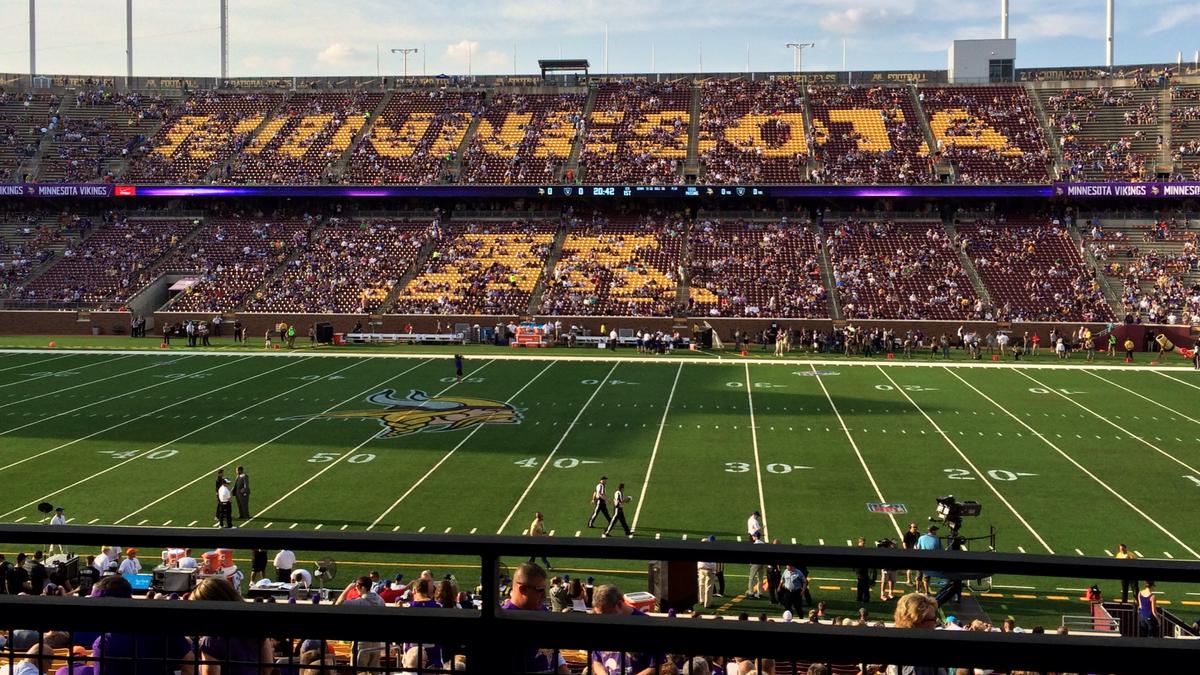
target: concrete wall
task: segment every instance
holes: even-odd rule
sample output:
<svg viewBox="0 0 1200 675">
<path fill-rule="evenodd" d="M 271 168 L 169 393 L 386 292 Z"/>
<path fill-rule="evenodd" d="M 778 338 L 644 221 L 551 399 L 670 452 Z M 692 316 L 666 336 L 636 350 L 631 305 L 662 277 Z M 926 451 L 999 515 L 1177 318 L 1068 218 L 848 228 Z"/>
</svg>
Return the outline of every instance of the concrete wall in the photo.
<svg viewBox="0 0 1200 675">
<path fill-rule="evenodd" d="M 967 83 L 988 82 L 990 74 L 989 60 L 1016 59 L 1016 39 L 980 39 L 978 40 L 954 40 L 948 50 L 948 78 L 951 83 Z"/>
<path fill-rule="evenodd" d="M 79 320 L 79 313 L 75 311 L 0 311 L 0 335 L 91 335 L 96 327 L 101 335 L 130 335 L 130 314 L 126 312 L 91 312 L 87 320 Z"/>
</svg>

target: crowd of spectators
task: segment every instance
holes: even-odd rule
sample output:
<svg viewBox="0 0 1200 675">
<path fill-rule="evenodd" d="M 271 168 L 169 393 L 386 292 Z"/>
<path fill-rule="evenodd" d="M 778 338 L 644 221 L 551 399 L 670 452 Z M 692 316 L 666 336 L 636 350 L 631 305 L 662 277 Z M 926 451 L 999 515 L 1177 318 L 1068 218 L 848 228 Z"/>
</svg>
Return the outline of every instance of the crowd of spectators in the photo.
<svg viewBox="0 0 1200 675">
<path fill-rule="evenodd" d="M 803 223 L 792 223 L 785 217 L 776 223 L 746 222 L 723 223 L 708 219 L 693 223 L 688 236 L 688 279 L 690 290 L 688 313 L 692 315 L 724 316 L 824 318 L 828 316 L 828 299 L 819 261 L 820 236 Z"/>
<path fill-rule="evenodd" d="M 1145 227 L 1105 229 L 1097 222 L 1092 224 L 1086 244 L 1107 275 L 1121 281 L 1121 304 L 1128 321 L 1140 323 L 1200 324 L 1200 280 L 1196 277 L 1200 268 L 1200 255 L 1197 251 L 1197 233 L 1189 228 L 1189 223 L 1186 219 L 1163 218 Z"/>
<path fill-rule="evenodd" d="M 375 121 L 366 136 L 355 148 L 348 169 L 341 177 L 342 183 L 373 184 L 388 183 L 411 184 L 438 183 L 447 167 L 456 161 L 458 151 L 473 118 L 482 112 L 484 94 L 480 92 L 430 90 L 422 91 L 396 92 Z"/>
<path fill-rule="evenodd" d="M 285 268 L 269 286 L 258 291 L 246 304 L 247 312 L 366 313 L 376 311 L 416 258 L 428 234 L 429 226 L 406 222 L 370 221 L 355 222 L 332 218 L 312 243 L 298 256 L 286 263 Z"/>
<path fill-rule="evenodd" d="M 826 246 L 843 316 L 848 319 L 892 318 L 903 319 L 965 319 L 983 308 L 940 221 L 899 223 L 889 220 L 850 220 L 826 225 Z"/>
<path fill-rule="evenodd" d="M 806 134 L 803 114 L 804 108 L 802 83 L 789 77 L 764 80 L 704 80 L 701 91 L 698 150 L 703 182 L 713 184 L 736 184 L 806 182 L 807 164 L 812 151 L 811 130 Z"/>
<path fill-rule="evenodd" d="M 1113 314 L 1104 296 L 1098 279 L 1081 257 L 1069 232 L 1057 219 L 999 219 L 957 225 L 958 244 L 972 262 L 989 294 L 993 306 L 974 318 L 1007 321 L 1112 321 Z"/>
<path fill-rule="evenodd" d="M 0 179 L 10 182 L 24 182 L 30 175 L 20 167 L 35 156 L 42 138 L 47 133 L 54 130 L 59 121 L 58 112 L 62 97 L 44 92 L 11 92 L 0 86 Z"/>
<path fill-rule="evenodd" d="M 223 182 L 259 184 L 270 183 L 302 184 L 317 183 L 326 179 L 353 139 L 381 101 L 382 93 L 360 91 L 329 93 L 304 93 L 291 95 L 270 117 L 259 132 L 240 151 L 235 161 L 226 167 Z"/>
<path fill-rule="evenodd" d="M 1180 170 L 1174 178 L 1178 180 L 1193 180 L 1200 181 L 1200 87 L 1186 87 L 1178 86 L 1171 89 L 1172 108 L 1170 118 L 1172 141 L 1171 155 L 1174 162 L 1180 166 Z"/>
<path fill-rule="evenodd" d="M 586 124 L 579 162 L 582 179 L 589 183 L 617 183 L 670 184 L 682 182 L 682 168 L 688 152 L 688 132 L 691 113 L 691 88 L 688 82 L 651 82 L 644 79 L 626 82 L 604 84 L 596 91 L 594 103 Z"/>
<path fill-rule="evenodd" d="M 670 316 L 677 305 L 686 225 L 676 216 L 658 212 L 639 217 L 612 217 L 597 213 L 586 217 L 572 218 L 568 223 L 568 231 L 559 260 L 544 285 L 539 313 L 551 315 L 585 315 Z"/>
<path fill-rule="evenodd" d="M 817 182 L 838 184 L 853 183 L 926 183 L 936 180 L 923 129 L 908 89 L 903 87 L 853 87 L 810 86 L 807 91 L 813 126 L 810 132 L 821 165 L 812 178 Z"/>
<path fill-rule="evenodd" d="M 434 225 L 429 233 L 435 245 L 423 268 L 400 293 L 392 309 L 394 313 L 419 314 L 468 314 L 521 315 L 528 310 L 532 292 L 544 268 L 558 226 L 557 222 L 530 219 L 501 222 L 476 222 L 464 224 Z"/>
<path fill-rule="evenodd" d="M 1157 106 L 1156 100 L 1141 104 L 1135 90 L 1100 87 L 1089 90 L 1064 89 L 1060 94 L 1048 96 L 1045 101 L 1048 112 L 1048 121 L 1058 136 L 1064 162 L 1065 180 L 1108 180 L 1124 181 L 1139 180 L 1144 176 L 1146 164 L 1149 158 L 1150 140 L 1144 130 L 1139 129 L 1130 134 L 1115 131 L 1130 125 L 1129 119 L 1140 119 L 1144 109 L 1152 104 Z M 1162 136 L 1157 136 L 1157 142 L 1160 150 L 1162 145 Z"/>
<path fill-rule="evenodd" d="M 461 182 L 510 184 L 519 183 L 549 183 L 557 180 L 572 150 L 573 143 L 584 127 L 583 110 L 586 98 L 584 94 L 524 94 L 496 93 L 490 97 L 480 117 L 479 124 L 463 158 Z"/>
<path fill-rule="evenodd" d="M 1045 183 L 1048 179 L 1049 150 L 1040 122 L 1024 88 L 1012 86 L 984 87 L 923 87 L 918 94 L 928 117 L 938 156 L 950 160 L 955 169 L 957 181 L 961 183 Z"/>
</svg>

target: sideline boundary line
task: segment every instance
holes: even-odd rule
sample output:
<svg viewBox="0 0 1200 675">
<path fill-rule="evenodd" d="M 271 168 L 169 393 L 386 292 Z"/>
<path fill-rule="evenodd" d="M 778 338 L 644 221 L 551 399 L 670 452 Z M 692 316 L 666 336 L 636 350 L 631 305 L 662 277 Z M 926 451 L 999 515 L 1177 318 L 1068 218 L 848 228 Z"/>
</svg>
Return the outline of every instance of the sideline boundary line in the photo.
<svg viewBox="0 0 1200 675">
<path fill-rule="evenodd" d="M 258 405 L 261 401 L 236 412 L 228 414 L 217 420 L 206 424 L 188 433 L 154 447 L 133 457 L 91 474 L 67 486 L 58 489 L 38 499 L 4 513 L 0 514 L 0 518 L 5 518 L 23 509 L 37 504 L 85 483 L 95 478 L 148 455 L 193 434 L 215 425 Z M 208 395 L 281 370 L 295 364 L 288 364 L 211 390 L 180 402 L 185 402 Z M 266 400 L 272 400 L 286 394 L 291 390 L 286 390 Z M 153 410 L 131 420 L 132 421 L 154 414 Z M 29 460 L 22 460 L 3 468 L 6 469 Z"/>
<path fill-rule="evenodd" d="M 484 425 L 480 424 L 475 427 L 411 486 L 390 506 L 365 529 L 369 531 L 375 527 L 397 507 L 429 477 L 474 436 Z M 511 403 L 553 366 L 553 361 L 534 376 L 516 392 L 504 402 Z"/>
<path fill-rule="evenodd" d="M 815 367 L 811 367 L 814 375 L 826 397 L 842 429 L 850 443 L 880 502 L 885 504 L 888 500 L 883 495 L 858 446 L 825 385 L 821 375 L 817 374 Z M 894 513 L 887 513 L 899 539 L 903 539 L 903 531 L 899 526 Z"/>
<path fill-rule="evenodd" d="M 636 534 L 642 507 L 646 500 L 652 472 L 660 445 L 668 414 L 684 364 L 680 363 L 665 405 L 663 414 L 660 422 L 652 452 L 640 491 L 631 528 L 631 532 Z"/>
<path fill-rule="evenodd" d="M 248 451 L 224 462 L 219 466 L 208 471 L 152 501 L 125 517 L 129 518 L 149 508 L 158 504 L 200 481 L 213 476 L 217 470 L 231 463 L 237 462 L 291 433 L 316 419 L 316 416 L 310 416 L 304 420 L 256 446 Z M 391 381 L 427 364 L 427 361 L 415 365 L 395 375 L 391 375 L 381 382 L 366 389 L 356 393 L 350 397 L 327 408 L 317 415 L 328 413 L 361 397 L 368 394 Z"/>
<path fill-rule="evenodd" d="M 343 453 L 335 460 L 327 464 L 311 476 L 267 506 L 259 511 L 258 514 L 242 521 L 242 527 L 278 505 L 310 484 L 319 477 L 334 467 L 342 463 L 342 461 L 352 456 L 372 441 L 377 439 L 385 433 L 386 429 L 380 429 L 350 450 Z M 430 399 L 435 399 L 462 383 L 470 376 L 464 375 L 464 379 L 455 381 L 434 395 Z M 495 362 L 491 360 L 472 371 L 471 376 L 479 372 Z"/>
<path fill-rule="evenodd" d="M 1179 545 L 1193 556 L 1200 560 L 1200 554 L 1185 543 L 1149 515 L 1143 511 L 1064 451 L 1038 431 L 976 387 L 951 370 L 950 373 L 998 409 L 1016 421 L 1040 439 L 1046 444 L 1126 505 L 1145 519 L 1157 529 Z"/>
<path fill-rule="evenodd" d="M 580 408 L 575 417 L 564 432 L 557 443 L 540 465 L 538 471 L 532 479 L 497 531 L 501 535 L 532 489 L 546 468 L 596 396 L 606 385 L 620 363 L 616 363 L 604 377 L 600 378 L 596 388 L 586 402 Z"/>
<path fill-rule="evenodd" d="M 1000 362 L 951 362 L 926 361 L 912 362 L 893 361 L 887 362 L 797 358 L 793 359 L 759 358 L 751 357 L 747 360 L 730 358 L 710 359 L 687 357 L 657 357 L 583 356 L 543 354 L 481 354 L 474 358 L 504 361 L 508 360 L 519 361 L 567 360 L 580 362 L 657 363 L 683 363 L 719 366 L 736 366 L 745 363 L 799 367 L 808 365 L 842 367 L 869 367 L 878 366 L 909 368 L 928 368 L 1019 369 L 1074 370 L 1085 368 L 1131 372 L 1190 372 L 1194 369 L 1188 365 L 1172 366 L 1131 366 L 1123 364 L 1070 365 L 1049 363 L 1039 364 Z M 373 352 L 344 352 L 340 353 L 305 350 L 301 352 L 274 351 L 269 352 L 180 349 L 167 352 L 147 350 L 95 349 L 85 350 L 0 348 L 0 353 L 51 353 L 90 354 L 123 353 L 153 355 L 251 356 L 269 358 L 363 358 L 432 360 L 452 358 L 453 354 L 431 353 L 390 354 Z"/>
<path fill-rule="evenodd" d="M 891 376 L 884 369 L 880 368 L 880 372 L 887 378 L 896 391 L 900 392 L 908 401 L 929 423 L 933 428 L 956 452 L 979 478 L 1013 514 L 1045 549 L 1049 554 L 1054 555 L 1054 551 L 1044 539 L 1003 495 L 988 478 L 986 473 L 979 470 L 976 466 L 951 438 Z"/>
<path fill-rule="evenodd" d="M 1123 433 L 1152 449 L 1168 459 L 1191 471 L 1193 475 L 1200 475 L 1200 471 L 1169 453 L 1146 440 L 1139 435 L 1110 420 L 1058 391 L 1047 386 L 1036 379 L 1018 370 L 1017 373 L 1066 400 L 1100 420 L 1119 430 Z"/>
<path fill-rule="evenodd" d="M 757 430 L 753 405 L 752 392 L 753 387 L 750 376 L 749 362 L 745 362 L 745 368 L 746 388 L 748 399 L 752 444 L 756 472 L 756 476 L 763 530 L 762 535 L 762 541 L 770 541 L 769 536 L 767 511 L 765 507 L 765 502 L 760 455 L 757 440 Z"/>
</svg>

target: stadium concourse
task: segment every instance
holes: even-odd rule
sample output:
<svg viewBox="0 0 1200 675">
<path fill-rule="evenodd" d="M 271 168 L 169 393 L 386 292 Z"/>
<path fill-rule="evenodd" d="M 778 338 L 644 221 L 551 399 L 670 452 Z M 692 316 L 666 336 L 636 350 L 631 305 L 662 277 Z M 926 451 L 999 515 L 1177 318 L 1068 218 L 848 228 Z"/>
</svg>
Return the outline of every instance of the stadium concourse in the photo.
<svg viewBox="0 0 1200 675">
<path fill-rule="evenodd" d="M 472 609 L 494 581 L 462 554 L 395 554 L 360 548 L 331 565 L 337 534 L 474 535 L 587 539 L 762 545 L 762 563 L 688 562 L 670 573 L 687 598 L 670 605 L 666 581 L 651 581 L 662 610 L 812 627 L 889 625 L 953 630 L 1195 637 L 1199 588 L 1178 578 L 1149 587 L 1102 575 L 1116 559 L 1173 569 L 1200 559 L 1192 502 L 1200 485 L 1200 419 L 1192 410 L 1200 367 L 1200 254 L 1196 252 L 1200 189 L 1200 73 L 1161 64 L 1117 72 L 1019 71 L 1014 81 L 958 86 L 944 72 L 864 73 L 851 84 L 844 73 L 655 76 L 242 80 L 236 82 L 142 79 L 128 89 L 97 78 L 49 78 L 48 86 L 0 91 L 0 524 L 131 528 L 103 546 L 72 547 L 86 573 L 60 584 L 43 575 L 46 544 L 0 544 L 0 588 L 35 595 L 67 594 L 84 586 L 124 598 L 159 559 L 136 528 L 169 528 L 164 562 L 215 578 L 181 592 L 203 600 L 269 595 L 322 604 L 321 586 L 342 603 Z M 640 560 L 561 559 L 536 551 L 549 579 L 509 556 L 500 579 L 514 607 L 624 613 L 648 575 Z M 1096 561 L 1100 577 L 1059 578 L 1029 568 L 969 578 L 771 559 L 771 547 L 918 548 L 987 551 L 1024 559 Z M 313 641 L 296 653 L 312 675 L 323 665 L 367 672 L 451 666 L 455 646 Z M 331 535 L 328 549 L 188 554 L 189 535 L 235 524 L 239 531 Z M 36 653 L 14 672 L 76 674 L 59 635 L 0 622 L 0 643 Z M 810 658 L 774 663 L 713 655 L 690 672 L 823 673 Z M 574 672 L 624 672 L 616 656 L 573 650 L 562 661 Z M 106 654 L 103 639 L 75 646 L 87 657 Z M 180 639 L 174 661 L 207 646 Z M 561 670 L 542 652 L 536 673 Z"/>
</svg>

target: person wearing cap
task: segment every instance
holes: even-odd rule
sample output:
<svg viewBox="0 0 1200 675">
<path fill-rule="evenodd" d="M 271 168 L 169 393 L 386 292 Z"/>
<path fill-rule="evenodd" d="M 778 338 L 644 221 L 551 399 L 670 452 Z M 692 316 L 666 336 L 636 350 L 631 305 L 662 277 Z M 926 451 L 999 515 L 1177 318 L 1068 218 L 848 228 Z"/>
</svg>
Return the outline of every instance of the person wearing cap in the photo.
<svg viewBox="0 0 1200 675">
<path fill-rule="evenodd" d="M 935 524 L 928 527 L 927 533 L 918 538 L 916 545 L 916 550 L 942 550 L 941 542 L 937 534 L 939 529 Z M 917 591 L 927 594 L 929 593 L 929 575 L 928 571 L 922 570 L 918 570 L 916 580 Z"/>
<path fill-rule="evenodd" d="M 588 528 L 593 528 L 598 515 L 603 515 L 611 525 L 612 518 L 609 514 L 607 507 L 606 484 L 608 479 L 607 476 L 601 476 L 598 483 L 594 489 L 591 499 L 593 506 L 593 511 L 588 521 Z"/>
<path fill-rule="evenodd" d="M 752 539 L 756 534 L 760 537 L 764 536 L 761 512 L 756 510 L 752 514 L 747 521 L 747 533 Z"/>
<path fill-rule="evenodd" d="M 118 568 L 118 573 L 122 576 L 139 574 L 142 568 L 141 564 L 137 557 L 137 549 L 130 548 L 126 550 L 126 559 L 121 562 Z"/>
<path fill-rule="evenodd" d="M 64 514 L 64 510 L 62 506 L 55 508 L 55 515 L 50 519 L 49 524 L 51 526 L 66 526 L 66 520 Z M 61 544 L 51 543 L 47 548 L 47 555 L 53 554 L 56 550 L 60 553 L 66 553 L 65 549 Z"/>
<path fill-rule="evenodd" d="M 227 480 L 219 484 L 217 491 L 218 509 L 218 526 L 224 528 L 232 528 L 232 503 L 233 493 Z"/>
</svg>

